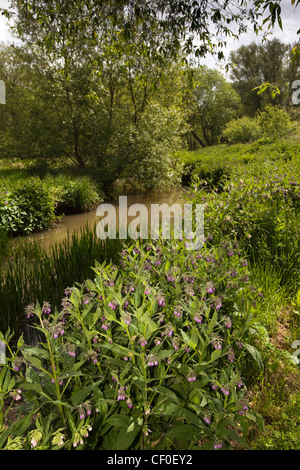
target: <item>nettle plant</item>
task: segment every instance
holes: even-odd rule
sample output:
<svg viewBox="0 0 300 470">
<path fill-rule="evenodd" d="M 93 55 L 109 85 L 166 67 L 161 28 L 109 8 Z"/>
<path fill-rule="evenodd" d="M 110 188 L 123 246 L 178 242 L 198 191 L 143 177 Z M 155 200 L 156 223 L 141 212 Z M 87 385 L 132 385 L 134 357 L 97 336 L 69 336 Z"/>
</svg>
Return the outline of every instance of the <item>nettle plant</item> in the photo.
<svg viewBox="0 0 300 470">
<path fill-rule="evenodd" d="M 253 304 L 257 293 L 249 280 L 246 261 L 241 256 L 237 247 L 225 243 L 217 248 L 204 247 L 199 251 L 188 251 L 183 242 L 176 240 L 137 243 L 123 249 L 120 265 L 96 264 L 94 279 L 66 290 L 61 309 L 53 312 L 48 304 L 28 306 L 26 314 L 42 338 L 37 346 L 26 345 L 21 338 L 16 349 L 7 348 L 11 355 L 6 366 L 14 376 L 13 387 L 9 394 L 15 405 L 15 392 L 20 400 L 20 419 L 5 428 L 5 419 L 0 439 L 0 448 L 69 449 L 196 449 L 231 448 L 234 442 L 245 447 L 248 430 L 253 426 L 263 427 L 261 417 L 249 409 L 242 373 L 243 358 L 251 354 L 255 357 L 255 348 L 247 342 L 247 332 L 252 322 Z"/>
</svg>

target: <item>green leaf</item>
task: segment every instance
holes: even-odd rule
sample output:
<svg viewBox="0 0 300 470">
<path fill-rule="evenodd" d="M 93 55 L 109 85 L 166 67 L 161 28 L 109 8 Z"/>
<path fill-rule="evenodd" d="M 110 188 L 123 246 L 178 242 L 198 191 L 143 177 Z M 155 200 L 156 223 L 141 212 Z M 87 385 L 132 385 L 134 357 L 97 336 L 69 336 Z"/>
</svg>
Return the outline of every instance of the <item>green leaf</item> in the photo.
<svg viewBox="0 0 300 470">
<path fill-rule="evenodd" d="M 193 425 L 185 424 L 180 424 L 167 432 L 164 437 L 170 439 L 178 438 L 179 439 L 183 439 L 191 441 L 198 438 L 199 440 L 199 429 Z"/>
<path fill-rule="evenodd" d="M 113 446 L 113 450 L 125 450 L 129 448 L 138 434 L 141 429 L 143 425 L 143 418 L 141 417 L 132 417 L 129 422 L 125 432 L 123 431 L 120 432 L 116 441 L 115 445 Z"/>
<path fill-rule="evenodd" d="M 258 350 L 253 346 L 249 344 L 244 344 L 245 349 L 246 349 L 257 363 L 260 369 L 263 369 L 263 361 L 261 356 Z"/>
</svg>

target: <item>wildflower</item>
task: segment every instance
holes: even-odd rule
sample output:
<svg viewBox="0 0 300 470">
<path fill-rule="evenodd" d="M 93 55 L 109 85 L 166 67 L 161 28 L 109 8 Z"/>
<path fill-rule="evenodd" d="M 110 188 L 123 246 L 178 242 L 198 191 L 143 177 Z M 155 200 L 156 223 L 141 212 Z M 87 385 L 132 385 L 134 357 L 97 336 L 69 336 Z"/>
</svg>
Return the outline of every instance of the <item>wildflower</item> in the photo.
<svg viewBox="0 0 300 470">
<path fill-rule="evenodd" d="M 90 402 L 85 402 L 84 405 L 84 407 L 86 411 L 87 416 L 90 416 L 92 413 L 92 404 L 91 406 Z"/>
<path fill-rule="evenodd" d="M 13 368 L 16 372 L 17 371 L 19 370 L 22 363 L 22 360 L 21 359 L 17 357 L 14 362 Z"/>
<path fill-rule="evenodd" d="M 78 444 L 82 445 L 84 443 L 81 435 L 78 431 L 75 431 L 74 439 L 73 443 L 73 447 L 76 448 Z"/>
<path fill-rule="evenodd" d="M 145 293 L 144 291 L 145 295 L 148 295 L 149 294 L 151 290 L 149 286 L 146 286 L 145 289 Z"/>
<path fill-rule="evenodd" d="M 28 319 L 34 316 L 35 312 L 35 307 L 33 303 L 32 303 L 28 305 L 27 305 L 25 309 L 25 312 L 26 316 Z"/>
<path fill-rule="evenodd" d="M 129 409 L 131 409 L 133 406 L 132 401 L 129 397 L 126 401 L 126 403 Z"/>
<path fill-rule="evenodd" d="M 223 448 L 222 447 L 222 442 L 220 441 L 216 441 L 214 444 L 214 448 L 215 450 Z"/>
<path fill-rule="evenodd" d="M 230 392 L 229 385 L 223 385 L 225 386 L 221 387 L 221 391 L 225 394 L 223 395 L 229 396 Z"/>
<path fill-rule="evenodd" d="M 187 376 L 188 381 L 191 382 L 195 382 L 197 380 L 195 372 L 191 371 L 190 371 Z"/>
<path fill-rule="evenodd" d="M 179 318 L 180 316 L 181 318 L 183 308 L 182 307 L 181 305 L 177 305 L 174 310 L 174 315 Z"/>
<path fill-rule="evenodd" d="M 151 366 L 159 365 L 158 364 L 158 358 L 156 356 L 152 355 L 150 357 L 149 355 L 148 366 L 152 367 Z"/>
<path fill-rule="evenodd" d="M 118 396 L 117 401 L 121 401 L 126 399 L 126 395 L 123 389 L 123 387 L 121 387 L 118 391 Z"/>
<path fill-rule="evenodd" d="M 228 358 L 230 362 L 233 362 L 235 358 L 233 349 L 231 348 L 230 347 L 227 353 L 228 357 Z"/>
<path fill-rule="evenodd" d="M 218 387 L 217 383 L 213 383 L 212 388 L 215 392 L 218 388 Z"/>
<path fill-rule="evenodd" d="M 189 286 L 188 285 L 185 289 L 185 292 L 187 295 L 194 296 L 195 294 L 194 290 Z"/>
<path fill-rule="evenodd" d="M 171 337 L 174 331 L 173 332 L 173 327 L 171 325 L 167 325 L 165 329 L 165 334 L 169 337 Z"/>
<path fill-rule="evenodd" d="M 230 318 L 229 317 L 225 317 L 223 318 L 224 324 L 228 329 L 232 327 L 232 323 Z"/>
<path fill-rule="evenodd" d="M 86 295 L 85 295 L 82 300 L 83 304 L 85 305 L 89 304 L 89 297 Z"/>
<path fill-rule="evenodd" d="M 125 314 L 127 315 L 124 315 L 124 320 L 125 324 L 130 325 L 131 321 L 131 316 L 129 314 Z"/>
<path fill-rule="evenodd" d="M 51 307 L 49 303 L 48 302 L 44 302 L 42 308 L 42 313 L 46 314 L 50 314 L 51 312 Z"/>
<path fill-rule="evenodd" d="M 81 405 L 79 405 L 78 408 L 80 420 L 83 420 L 85 417 L 85 409 L 83 404 Z"/>
<path fill-rule="evenodd" d="M 104 322 L 101 327 L 103 329 L 106 331 L 108 331 L 108 330 L 110 326 L 110 322 Z"/>
<path fill-rule="evenodd" d="M 167 274 L 167 279 L 169 282 L 173 282 L 175 281 L 175 277 L 172 271 L 173 270 L 169 270 Z"/>
<path fill-rule="evenodd" d="M 146 262 L 144 265 L 144 269 L 149 271 L 153 268 L 152 267 L 150 262 Z"/>
<path fill-rule="evenodd" d="M 212 346 L 213 344 L 214 349 L 218 349 L 221 350 L 222 346 L 221 342 L 222 340 L 219 336 L 215 336 L 212 341 Z"/>
<path fill-rule="evenodd" d="M 211 415 L 209 414 L 204 415 L 204 418 L 203 418 L 206 423 L 209 424 L 211 423 Z"/>
<path fill-rule="evenodd" d="M 117 382 L 118 379 L 113 375 L 112 376 L 112 381 Z"/>
<path fill-rule="evenodd" d="M 64 441 L 65 437 L 59 430 L 55 432 L 53 437 L 52 440 L 52 444 L 55 446 L 60 446 L 64 444 Z"/>
<path fill-rule="evenodd" d="M 43 436 L 42 432 L 38 430 L 35 430 L 30 433 L 31 441 L 31 449 L 37 446 L 40 441 L 43 437 Z"/>
<path fill-rule="evenodd" d="M 53 336 L 54 338 L 58 338 L 59 335 L 63 335 L 64 333 L 64 326 L 62 322 L 58 322 L 57 325 L 54 326 L 53 331 L 52 330 Z"/>
<path fill-rule="evenodd" d="M 220 309 L 222 306 L 221 300 L 218 298 L 217 297 L 214 301 L 214 303 L 216 310 Z"/>
<path fill-rule="evenodd" d="M 238 384 L 237 382 L 237 387 L 240 388 L 244 385 L 243 384 L 242 380 L 239 380 Z"/>
<path fill-rule="evenodd" d="M 64 292 L 65 296 L 68 297 L 70 296 L 72 292 L 72 288 L 68 287 L 67 287 Z"/>
<path fill-rule="evenodd" d="M 202 323 L 202 315 L 201 317 L 200 313 L 196 313 L 194 317 L 194 320 L 198 323 Z"/>
<path fill-rule="evenodd" d="M 113 300 L 109 302 L 108 306 L 114 310 L 116 310 L 116 309 L 118 306 L 119 305 L 117 301 L 115 300 Z"/>
<path fill-rule="evenodd" d="M 155 345 L 157 346 L 161 344 L 161 340 L 158 338 L 157 337 L 154 341 Z"/>
<path fill-rule="evenodd" d="M 91 349 L 92 350 L 89 350 L 86 354 L 87 359 L 92 361 L 95 365 L 96 364 L 98 359 L 98 355 L 97 352 Z"/>
<path fill-rule="evenodd" d="M 18 390 L 11 391 L 9 394 L 15 401 L 17 401 L 21 400 L 22 396 L 21 398 L 21 390 L 18 389 Z"/>
<path fill-rule="evenodd" d="M 178 339 L 173 339 L 172 344 L 172 345 L 176 351 L 177 350 L 179 349 L 179 343 Z"/>
<path fill-rule="evenodd" d="M 68 343 L 66 346 L 67 353 L 72 357 L 75 357 L 76 355 L 75 350 L 76 352 L 76 348 L 74 344 L 72 344 Z"/>
<path fill-rule="evenodd" d="M 146 346 L 147 344 L 147 340 L 143 337 L 141 337 L 139 341 L 139 344 L 142 346 Z"/>
<path fill-rule="evenodd" d="M 215 289 L 213 282 L 210 281 L 206 283 L 206 289 L 207 293 L 211 294 L 214 293 Z"/>
<path fill-rule="evenodd" d="M 165 297 L 164 299 L 163 294 L 162 296 L 161 294 L 157 296 L 157 299 L 156 299 L 159 306 L 165 306 Z"/>
</svg>

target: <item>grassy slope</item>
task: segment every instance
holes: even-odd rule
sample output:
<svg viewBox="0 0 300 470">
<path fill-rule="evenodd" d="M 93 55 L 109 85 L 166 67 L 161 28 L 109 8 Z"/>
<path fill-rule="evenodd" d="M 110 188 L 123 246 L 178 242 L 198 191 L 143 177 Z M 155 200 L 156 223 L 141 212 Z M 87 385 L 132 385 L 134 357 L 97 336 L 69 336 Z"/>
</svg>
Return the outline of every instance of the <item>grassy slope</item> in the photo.
<svg viewBox="0 0 300 470">
<path fill-rule="evenodd" d="M 292 353 L 291 345 L 293 341 L 300 338 L 299 314 L 295 313 L 295 307 L 293 295 L 281 284 L 281 274 L 271 265 L 267 266 L 258 262 L 252 266 L 252 274 L 262 287 L 265 299 L 262 311 L 257 311 L 257 318 L 261 326 L 261 335 L 257 339 L 266 356 L 265 369 L 260 372 L 249 393 L 253 407 L 262 414 L 266 425 L 266 435 L 259 435 L 254 432 L 249 438 L 251 449 L 278 450 L 300 449 L 300 438 L 298 433 L 300 404 L 299 385 L 299 366 L 293 366 L 287 363 L 284 358 L 286 352 Z M 238 176 L 246 179 L 249 174 L 260 174 L 266 162 L 270 162 L 271 167 L 276 167 L 280 178 L 287 169 L 288 164 L 292 170 L 289 176 L 299 183 L 300 153 L 300 142 L 296 140 L 274 142 L 259 141 L 252 144 L 241 144 L 229 146 L 221 145 L 201 149 L 195 152 L 181 152 L 180 157 L 186 166 L 186 181 L 190 182 L 195 175 L 199 177 L 204 190 L 222 191 L 224 184 L 233 180 Z"/>
</svg>

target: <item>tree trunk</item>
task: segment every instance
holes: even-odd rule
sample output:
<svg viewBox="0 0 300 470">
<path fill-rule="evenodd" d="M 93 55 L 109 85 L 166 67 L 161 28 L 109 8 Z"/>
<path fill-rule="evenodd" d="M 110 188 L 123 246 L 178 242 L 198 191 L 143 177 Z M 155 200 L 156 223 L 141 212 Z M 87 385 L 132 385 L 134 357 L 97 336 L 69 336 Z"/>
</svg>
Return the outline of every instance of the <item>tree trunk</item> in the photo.
<svg viewBox="0 0 300 470">
<path fill-rule="evenodd" d="M 196 133 L 196 131 L 195 133 L 192 129 L 191 132 L 191 133 L 195 139 L 199 142 L 202 147 L 205 147 L 205 144 L 204 143 Z"/>
</svg>

